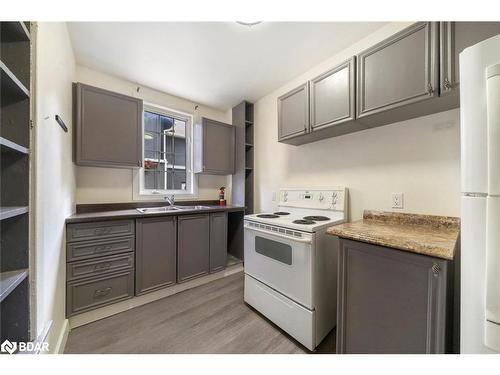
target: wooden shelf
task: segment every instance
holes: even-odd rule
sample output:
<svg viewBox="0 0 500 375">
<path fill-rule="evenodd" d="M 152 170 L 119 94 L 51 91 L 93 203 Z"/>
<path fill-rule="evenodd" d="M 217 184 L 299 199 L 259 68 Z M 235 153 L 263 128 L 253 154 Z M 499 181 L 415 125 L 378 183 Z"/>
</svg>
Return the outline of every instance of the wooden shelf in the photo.
<svg viewBox="0 0 500 375">
<path fill-rule="evenodd" d="M 17 286 L 21 284 L 21 282 L 27 278 L 28 274 L 28 269 L 22 269 L 20 270 L 4 272 L 0 273 L 0 302 L 4 300 L 8 295 L 14 291 Z"/>
<path fill-rule="evenodd" d="M 2 137 L 0 137 L 0 150 L 3 154 L 5 152 L 25 154 L 28 154 L 29 152 L 28 148 L 21 146 L 16 143 Z"/>
<path fill-rule="evenodd" d="M 0 59 L 0 65 L 2 88 L 2 95 L 16 96 L 22 98 L 26 98 L 30 96 L 29 90 L 24 86 L 21 82 Z M 6 90 L 4 94 L 4 92 L 4 85 Z"/>
<path fill-rule="evenodd" d="M 1 28 L 2 36 L 2 41 L 6 41 L 10 42 L 17 41 L 30 41 L 30 33 L 26 26 L 24 22 L 2 22 L 2 30 Z"/>
<path fill-rule="evenodd" d="M 17 216 L 24 214 L 28 212 L 28 207 L 26 206 L 3 206 L 5 207 L 0 207 L 0 220 L 2 220 Z"/>
</svg>

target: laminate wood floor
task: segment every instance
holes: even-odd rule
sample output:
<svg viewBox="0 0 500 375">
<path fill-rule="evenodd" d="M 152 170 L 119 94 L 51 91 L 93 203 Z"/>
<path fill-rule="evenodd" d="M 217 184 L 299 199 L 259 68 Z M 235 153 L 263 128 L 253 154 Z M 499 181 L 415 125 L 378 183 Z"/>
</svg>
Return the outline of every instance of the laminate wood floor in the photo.
<svg viewBox="0 0 500 375">
<path fill-rule="evenodd" d="M 236 353 L 240 354 L 251 353 L 310 353 L 309 351 L 273 324 L 243 302 L 243 286 L 244 274 L 241 272 L 127 311 L 71 330 L 66 344 L 65 353 L 220 353 Z M 325 339 L 315 353 L 335 353 L 335 334 L 333 330 Z"/>
</svg>

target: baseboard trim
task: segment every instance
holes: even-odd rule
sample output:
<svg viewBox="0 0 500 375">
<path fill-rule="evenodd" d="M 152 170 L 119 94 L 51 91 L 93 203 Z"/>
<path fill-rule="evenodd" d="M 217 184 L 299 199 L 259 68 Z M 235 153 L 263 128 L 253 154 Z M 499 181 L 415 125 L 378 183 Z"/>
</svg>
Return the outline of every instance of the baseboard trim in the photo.
<svg viewBox="0 0 500 375">
<path fill-rule="evenodd" d="M 58 335 L 56 344 L 54 348 L 55 349 L 50 352 L 53 354 L 63 354 L 66 344 L 67 339 L 69 334 L 70 328 L 68 319 L 65 319 L 62 326 L 61 330 Z"/>
<path fill-rule="evenodd" d="M 193 288 L 243 271 L 242 263 L 229 267 L 222 271 L 202 277 L 183 283 L 174 285 L 167 288 L 136 297 L 91 311 L 74 316 L 66 320 L 67 323 L 69 319 L 69 330 L 75 328 L 131 309 L 167 297 Z"/>
</svg>

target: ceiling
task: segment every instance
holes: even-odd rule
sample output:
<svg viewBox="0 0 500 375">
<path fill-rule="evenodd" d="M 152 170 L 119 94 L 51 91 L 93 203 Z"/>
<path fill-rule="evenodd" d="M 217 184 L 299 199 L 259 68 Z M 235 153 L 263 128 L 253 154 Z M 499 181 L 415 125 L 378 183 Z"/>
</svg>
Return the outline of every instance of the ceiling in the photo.
<svg viewBox="0 0 500 375">
<path fill-rule="evenodd" d="M 79 64 L 202 104 L 225 110 L 229 109 L 244 99 L 255 101 L 281 86 L 290 80 L 384 25 L 380 22 L 264 22 L 251 27 L 231 22 L 77 22 L 68 24 L 76 59 Z"/>
</svg>

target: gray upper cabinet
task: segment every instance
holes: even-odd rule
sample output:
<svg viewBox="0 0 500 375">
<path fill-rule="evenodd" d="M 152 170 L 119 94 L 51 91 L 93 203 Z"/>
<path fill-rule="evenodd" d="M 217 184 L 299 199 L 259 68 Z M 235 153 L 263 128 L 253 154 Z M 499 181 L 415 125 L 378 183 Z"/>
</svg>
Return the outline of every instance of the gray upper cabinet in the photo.
<svg viewBox="0 0 500 375">
<path fill-rule="evenodd" d="M 277 98 L 278 100 L 278 140 L 281 141 L 301 135 L 306 134 L 309 130 L 309 103 L 308 82 Z"/>
<path fill-rule="evenodd" d="M 142 100 L 83 84 L 78 82 L 74 88 L 74 106 L 76 126 L 75 139 L 75 163 L 84 166 L 140 168 L 142 164 L 142 126 L 143 104 Z"/>
<path fill-rule="evenodd" d="M 140 295 L 154 290 L 172 285 L 176 283 L 176 270 L 177 232 L 176 217 L 170 217 L 145 218 L 136 219 L 136 277 L 135 294 Z"/>
<path fill-rule="evenodd" d="M 450 298 L 453 294 L 453 286 L 449 282 L 452 268 L 447 261 L 431 257 L 349 240 L 340 239 L 337 326 L 337 352 L 355 354 L 405 354 L 444 353 L 451 349 Z"/>
<path fill-rule="evenodd" d="M 315 78 L 310 81 L 310 107 L 311 131 L 340 124 L 355 119 L 355 56 L 329 71 Z"/>
<path fill-rule="evenodd" d="M 216 272 L 226 268 L 227 252 L 227 212 L 221 212 L 219 213 L 214 213 L 210 214 L 210 272 Z"/>
<path fill-rule="evenodd" d="M 235 165 L 235 126 L 206 118 L 201 118 L 201 121 L 195 124 L 194 129 L 194 173 L 201 173 L 226 175 L 234 173 Z"/>
<path fill-rule="evenodd" d="M 209 233 L 210 227 L 209 214 L 198 214 L 196 215 L 182 215 L 178 217 L 178 248 L 177 267 L 178 273 L 177 278 L 179 282 L 187 281 L 193 278 L 205 275 L 209 273 L 209 255 L 210 237 Z"/>
<path fill-rule="evenodd" d="M 437 86 L 438 82 L 437 64 L 438 60 L 438 37 L 437 23 L 429 22 L 419 22 L 409 27 L 389 38 L 359 54 L 357 58 L 357 118 L 361 118 L 406 105 L 428 99 L 438 94 Z"/>
<path fill-rule="evenodd" d="M 500 34 L 500 22 L 440 22 L 440 89 L 442 94 L 448 93 L 458 87 L 459 81 L 459 54 L 466 48 L 496 35 Z"/>
</svg>

